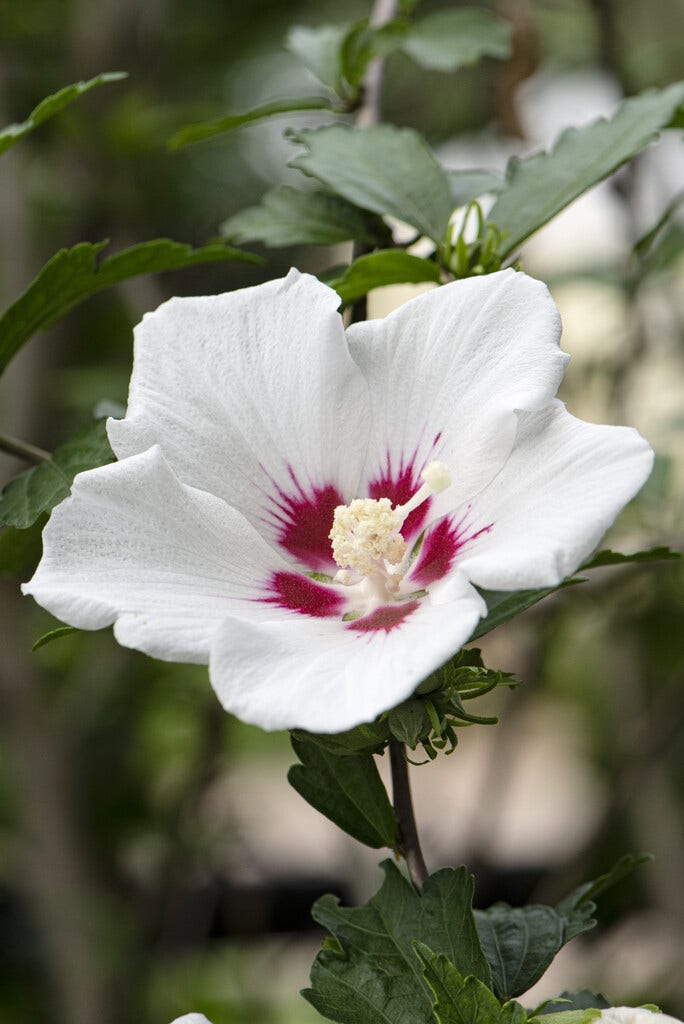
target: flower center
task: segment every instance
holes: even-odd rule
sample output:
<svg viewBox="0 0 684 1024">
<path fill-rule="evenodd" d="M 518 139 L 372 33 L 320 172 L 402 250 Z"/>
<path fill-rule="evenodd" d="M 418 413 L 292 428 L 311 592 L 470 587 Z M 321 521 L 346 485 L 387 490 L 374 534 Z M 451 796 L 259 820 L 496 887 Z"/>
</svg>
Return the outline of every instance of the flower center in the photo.
<svg viewBox="0 0 684 1024">
<path fill-rule="evenodd" d="M 340 505 L 335 508 L 332 528 L 329 535 L 332 545 L 333 558 L 340 567 L 334 581 L 349 586 L 371 579 L 388 595 L 397 591 L 406 567 L 408 547 L 400 531 L 408 515 L 432 495 L 440 492 L 450 485 L 451 478 L 445 463 L 435 461 L 428 464 L 420 475 L 424 483 L 406 503 L 393 508 L 389 498 L 371 499 L 355 499 L 348 505 Z"/>
</svg>

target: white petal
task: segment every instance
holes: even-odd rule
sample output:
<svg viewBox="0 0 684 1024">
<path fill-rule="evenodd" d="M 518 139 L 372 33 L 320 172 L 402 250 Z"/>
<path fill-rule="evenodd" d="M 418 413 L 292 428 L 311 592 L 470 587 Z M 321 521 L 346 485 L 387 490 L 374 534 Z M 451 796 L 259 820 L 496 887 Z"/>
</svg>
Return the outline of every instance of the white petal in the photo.
<svg viewBox="0 0 684 1024">
<path fill-rule="evenodd" d="M 341 494 L 333 504 L 355 497 L 366 447 L 369 418 L 367 387 L 347 348 L 336 293 L 310 276 L 291 271 L 287 278 L 218 296 L 172 299 L 144 318 L 135 333 L 135 355 L 127 415 L 123 420 L 109 420 L 108 431 L 113 450 L 121 458 L 144 451 L 157 442 L 181 481 L 217 495 L 242 512 L 269 540 L 278 539 L 295 513 L 288 502 L 314 501 L 316 490 L 334 486 Z M 323 558 L 330 562 L 327 527 L 320 537 L 327 543 Z"/>
<path fill-rule="evenodd" d="M 198 1013 L 189 1013 L 172 1021 L 171 1024 L 212 1024 L 205 1015 Z"/>
<path fill-rule="evenodd" d="M 411 694 L 417 685 L 465 643 L 485 610 L 480 597 L 474 589 L 466 585 L 456 600 L 435 607 L 426 601 L 420 602 L 402 623 L 386 630 L 356 631 L 363 620 L 348 622 L 294 618 L 290 621 L 255 623 L 226 619 L 216 637 L 210 661 L 210 678 L 223 706 L 244 721 L 269 729 L 301 728 L 316 732 L 335 733 L 372 720 L 381 712 L 397 705 Z"/>
<path fill-rule="evenodd" d="M 521 414 L 517 442 L 506 464 L 489 486 L 471 502 L 467 513 L 474 530 L 493 524 L 465 547 L 457 565 L 478 586 L 503 590 L 554 585 L 570 575 L 593 551 L 624 505 L 638 492 L 652 469 L 653 453 L 648 443 L 632 428 L 588 424 L 570 415 L 561 402 L 553 401 L 545 410 Z"/>
<path fill-rule="evenodd" d="M 55 509 L 44 533 L 44 555 L 35 575 L 23 589 L 57 617 L 82 629 L 97 629 L 115 622 L 117 641 L 163 659 L 208 663 L 210 642 L 221 619 L 231 613 L 272 618 L 285 613 L 255 599 L 263 596 L 263 582 L 272 571 L 289 567 L 240 514 L 218 498 L 178 482 L 157 447 L 143 454 L 76 476 L 71 497 Z"/>
<path fill-rule="evenodd" d="M 455 483 L 433 502 L 432 518 L 476 494 L 497 473 L 513 445 L 517 423 L 514 409 L 536 409 L 555 395 L 568 358 L 558 348 L 560 328 L 559 314 L 544 284 L 509 269 L 499 273 L 447 284 L 407 303 L 383 320 L 354 324 L 348 329 L 349 349 L 371 385 L 372 427 L 365 478 L 373 482 L 389 466 L 394 476 L 411 463 L 417 475 L 426 462 L 437 458 L 448 465 Z"/>
<path fill-rule="evenodd" d="M 667 1015 L 651 1011 L 642 1007 L 613 1007 L 603 1010 L 597 1019 L 607 1024 L 683 1024 L 679 1020 Z"/>
</svg>

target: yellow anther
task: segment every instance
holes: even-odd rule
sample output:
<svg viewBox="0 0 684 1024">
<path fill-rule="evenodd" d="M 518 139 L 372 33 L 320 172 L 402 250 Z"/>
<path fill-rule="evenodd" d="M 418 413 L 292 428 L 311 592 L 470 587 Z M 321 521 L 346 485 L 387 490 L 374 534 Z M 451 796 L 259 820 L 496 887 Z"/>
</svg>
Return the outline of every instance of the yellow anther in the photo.
<svg viewBox="0 0 684 1024">
<path fill-rule="evenodd" d="M 383 569 L 385 561 L 391 565 L 398 565 L 406 555 L 407 545 L 399 531 L 405 518 L 400 511 L 393 509 L 388 498 L 378 499 L 355 499 L 347 506 L 340 505 L 335 509 L 332 528 L 329 535 L 332 545 L 333 559 L 344 569 L 355 569 L 365 577 Z"/>
</svg>

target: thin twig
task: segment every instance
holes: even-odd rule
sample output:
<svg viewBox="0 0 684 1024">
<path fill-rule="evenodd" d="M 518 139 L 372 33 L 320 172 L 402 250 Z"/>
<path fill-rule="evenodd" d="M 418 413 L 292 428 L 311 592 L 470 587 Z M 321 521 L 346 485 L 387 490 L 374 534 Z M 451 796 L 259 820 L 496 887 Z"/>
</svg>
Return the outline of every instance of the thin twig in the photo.
<svg viewBox="0 0 684 1024">
<path fill-rule="evenodd" d="M 403 744 L 393 739 L 390 743 L 390 756 L 393 790 L 393 804 L 399 832 L 399 851 L 405 859 L 411 879 L 416 889 L 420 891 L 428 876 L 428 872 L 421 849 L 414 815 L 407 764 Z"/>
<path fill-rule="evenodd" d="M 0 450 L 17 457 L 25 461 L 35 464 L 39 464 L 50 459 L 51 457 L 50 453 L 30 443 L 12 437 L 7 435 L 0 435 Z"/>
</svg>

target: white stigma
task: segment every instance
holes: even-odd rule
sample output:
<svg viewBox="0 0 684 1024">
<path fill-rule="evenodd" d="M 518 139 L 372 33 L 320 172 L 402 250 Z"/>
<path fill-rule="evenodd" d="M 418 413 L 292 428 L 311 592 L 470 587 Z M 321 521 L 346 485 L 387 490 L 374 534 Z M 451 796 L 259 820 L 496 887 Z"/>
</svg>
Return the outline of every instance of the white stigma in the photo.
<svg viewBox="0 0 684 1024">
<path fill-rule="evenodd" d="M 399 531 L 410 513 L 432 495 L 440 492 L 450 485 L 451 477 L 445 463 L 435 461 L 428 464 L 420 475 L 424 483 L 406 504 L 392 508 L 389 498 L 371 499 L 355 499 L 347 506 L 336 506 L 330 536 L 333 558 L 342 570 L 336 574 L 336 582 L 349 585 L 365 577 L 382 576 L 396 589 L 399 577 L 390 567 L 400 566 L 407 553 L 407 544 Z"/>
</svg>

